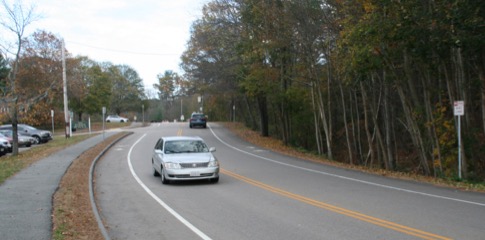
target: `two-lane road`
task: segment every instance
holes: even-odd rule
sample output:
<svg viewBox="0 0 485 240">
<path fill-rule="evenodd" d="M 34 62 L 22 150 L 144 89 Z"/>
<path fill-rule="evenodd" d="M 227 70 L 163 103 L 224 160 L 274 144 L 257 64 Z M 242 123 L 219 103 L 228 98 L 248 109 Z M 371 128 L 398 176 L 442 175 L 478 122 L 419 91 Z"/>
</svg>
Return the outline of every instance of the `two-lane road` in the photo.
<svg viewBox="0 0 485 240">
<path fill-rule="evenodd" d="M 464 192 L 413 182 L 397 180 L 334 167 L 284 156 L 244 142 L 216 123 L 211 123 L 207 129 L 198 128 L 190 129 L 187 123 L 164 123 L 136 129 L 135 133 L 114 146 L 96 167 L 96 196 L 100 210 L 112 239 L 485 239 L 485 194 Z M 159 136 L 182 135 L 202 137 L 210 147 L 216 147 L 215 155 L 220 161 L 222 170 L 219 183 L 213 184 L 206 181 L 184 182 L 162 185 L 159 177 L 152 176 L 151 158 L 153 147 Z"/>
</svg>

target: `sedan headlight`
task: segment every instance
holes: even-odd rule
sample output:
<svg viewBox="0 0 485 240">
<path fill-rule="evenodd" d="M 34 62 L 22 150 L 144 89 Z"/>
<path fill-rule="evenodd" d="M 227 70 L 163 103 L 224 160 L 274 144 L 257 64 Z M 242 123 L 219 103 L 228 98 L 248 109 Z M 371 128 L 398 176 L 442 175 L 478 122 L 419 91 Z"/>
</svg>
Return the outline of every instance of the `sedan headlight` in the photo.
<svg viewBox="0 0 485 240">
<path fill-rule="evenodd" d="M 169 162 L 168 163 L 164 163 L 164 167 L 168 169 L 180 169 L 181 167 L 179 163 L 175 163 Z"/>
<path fill-rule="evenodd" d="M 208 167 L 219 167 L 219 162 L 215 159 L 214 159 L 209 162 Z"/>
</svg>

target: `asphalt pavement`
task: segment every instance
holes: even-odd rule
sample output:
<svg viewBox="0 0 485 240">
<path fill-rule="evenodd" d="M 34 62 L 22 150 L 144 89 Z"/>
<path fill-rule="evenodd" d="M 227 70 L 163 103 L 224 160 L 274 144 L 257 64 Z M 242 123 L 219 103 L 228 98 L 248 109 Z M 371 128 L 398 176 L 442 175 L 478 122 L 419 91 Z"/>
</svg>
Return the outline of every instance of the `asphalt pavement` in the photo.
<svg viewBox="0 0 485 240">
<path fill-rule="evenodd" d="M 103 134 L 99 134 L 49 156 L 31 165 L 5 181 L 0 187 L 0 239 L 11 240 L 26 240 L 33 239 L 38 240 L 43 239 L 47 240 L 52 238 L 52 198 L 57 188 L 62 177 L 72 162 L 80 155 L 97 144 L 103 141 Z M 105 138 L 115 134 L 117 132 L 105 132 Z"/>
</svg>

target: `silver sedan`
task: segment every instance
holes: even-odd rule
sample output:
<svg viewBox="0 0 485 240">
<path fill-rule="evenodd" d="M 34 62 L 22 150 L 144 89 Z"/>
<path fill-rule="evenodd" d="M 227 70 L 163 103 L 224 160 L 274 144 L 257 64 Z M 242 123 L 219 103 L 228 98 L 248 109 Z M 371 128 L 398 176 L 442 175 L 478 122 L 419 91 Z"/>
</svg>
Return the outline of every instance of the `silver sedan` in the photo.
<svg viewBox="0 0 485 240">
<path fill-rule="evenodd" d="M 161 180 L 163 184 L 167 184 L 171 181 L 178 180 L 176 181 L 207 179 L 214 183 L 219 181 L 219 162 L 211 153 L 215 151 L 215 147 L 208 148 L 202 138 L 198 137 L 172 136 L 174 137 L 163 137 L 158 140 L 154 148 L 152 157 L 153 175 L 156 176 L 161 176 Z"/>
</svg>

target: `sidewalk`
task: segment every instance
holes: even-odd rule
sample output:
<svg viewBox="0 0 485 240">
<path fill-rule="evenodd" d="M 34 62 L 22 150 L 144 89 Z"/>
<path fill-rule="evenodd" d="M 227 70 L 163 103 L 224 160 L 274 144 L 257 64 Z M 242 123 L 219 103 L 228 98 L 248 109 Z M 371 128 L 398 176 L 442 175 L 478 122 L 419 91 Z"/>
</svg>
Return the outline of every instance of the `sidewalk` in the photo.
<svg viewBox="0 0 485 240">
<path fill-rule="evenodd" d="M 43 239 L 48 240 L 52 239 L 52 222 L 51 218 L 52 210 L 52 197 L 56 190 L 62 177 L 74 159 L 90 148 L 103 141 L 103 134 L 99 134 L 84 141 L 58 152 L 35 163 L 15 175 L 0 185 L 0 239 L 13 240 Z M 112 131 L 104 133 L 106 138 L 117 133 Z"/>
</svg>

